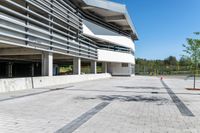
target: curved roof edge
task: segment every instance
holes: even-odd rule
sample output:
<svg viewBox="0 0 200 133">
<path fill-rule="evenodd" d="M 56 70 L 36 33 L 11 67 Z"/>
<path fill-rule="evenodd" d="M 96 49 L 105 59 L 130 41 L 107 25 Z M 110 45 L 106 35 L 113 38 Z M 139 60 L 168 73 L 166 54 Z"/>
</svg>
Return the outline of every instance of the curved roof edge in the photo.
<svg viewBox="0 0 200 133">
<path fill-rule="evenodd" d="M 88 7 L 84 9 L 90 10 L 93 8 L 91 7 L 107 11 L 107 12 L 111 11 L 109 12 L 116 12 L 114 13 L 118 14 L 116 13 L 123 14 L 124 18 L 124 19 L 127 23 L 129 25 L 119 25 L 122 31 L 127 31 L 128 29 L 129 33 L 130 31 L 131 37 L 133 40 L 138 40 L 138 35 L 136 31 L 136 29 L 134 25 L 130 16 L 126 7 L 126 5 L 110 1 L 104 0 L 80 0 L 80 1 L 84 2 L 85 6 L 86 6 Z M 119 22 L 119 20 L 122 20 L 122 16 L 121 18 L 120 16 L 118 20 L 117 17 L 113 16 L 114 20 L 110 20 L 113 22 L 116 21 L 114 22 Z M 105 13 L 102 11 L 101 15 L 104 16 Z M 112 16 L 110 17 L 109 15 L 110 19 Z"/>
</svg>

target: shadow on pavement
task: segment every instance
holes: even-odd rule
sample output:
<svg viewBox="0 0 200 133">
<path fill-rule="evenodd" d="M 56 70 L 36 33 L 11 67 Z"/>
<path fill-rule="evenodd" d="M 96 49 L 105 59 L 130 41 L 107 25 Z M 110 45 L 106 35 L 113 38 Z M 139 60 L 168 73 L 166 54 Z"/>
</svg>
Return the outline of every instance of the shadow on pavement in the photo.
<svg viewBox="0 0 200 133">
<path fill-rule="evenodd" d="M 115 87 L 126 89 L 148 89 L 157 90 L 164 89 L 164 87 L 152 87 L 138 86 L 133 86 L 135 87 L 131 86 L 117 86 Z"/>
<path fill-rule="evenodd" d="M 66 89 L 66 91 L 76 91 L 91 92 L 111 92 L 120 93 L 124 92 L 129 93 L 133 93 L 148 94 L 161 94 L 165 95 L 168 94 L 166 95 L 170 94 L 166 92 L 159 92 L 145 91 L 141 91 L 143 92 L 139 91 L 141 92 L 135 91 L 130 90 L 132 91 L 128 90 L 130 91 L 123 91 L 109 90 L 98 90 L 84 89 Z M 200 93 L 176 93 L 174 94 L 187 95 L 197 95 L 195 96 L 200 95 Z"/>
<path fill-rule="evenodd" d="M 105 101 L 111 101 L 118 100 L 124 102 L 133 102 L 131 101 L 138 102 L 167 102 L 170 100 L 166 98 L 152 96 L 148 97 L 140 95 L 135 96 L 131 96 L 117 95 L 100 95 L 96 97 L 77 97 L 77 99 L 86 100 L 90 100 L 99 99 Z"/>
</svg>

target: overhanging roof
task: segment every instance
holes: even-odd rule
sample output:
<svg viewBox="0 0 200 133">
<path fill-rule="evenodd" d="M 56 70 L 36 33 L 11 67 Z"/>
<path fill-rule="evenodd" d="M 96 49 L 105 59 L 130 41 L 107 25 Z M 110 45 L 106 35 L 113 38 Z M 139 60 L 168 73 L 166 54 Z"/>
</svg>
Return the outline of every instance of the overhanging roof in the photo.
<svg viewBox="0 0 200 133">
<path fill-rule="evenodd" d="M 138 36 L 135 28 L 125 5 L 109 1 L 103 0 L 77 0 L 73 2 L 75 3 L 85 12 L 89 14 L 92 14 L 96 16 L 106 23 L 108 23 L 117 26 L 117 28 L 121 31 L 125 32 L 131 35 L 131 37 L 133 40 L 137 40 L 138 38 Z"/>
</svg>

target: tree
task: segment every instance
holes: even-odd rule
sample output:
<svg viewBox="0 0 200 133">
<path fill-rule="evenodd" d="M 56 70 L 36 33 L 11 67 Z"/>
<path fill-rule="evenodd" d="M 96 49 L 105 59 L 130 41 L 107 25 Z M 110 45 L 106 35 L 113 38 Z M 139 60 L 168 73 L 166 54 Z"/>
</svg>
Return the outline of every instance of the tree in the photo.
<svg viewBox="0 0 200 133">
<path fill-rule="evenodd" d="M 170 56 L 164 60 L 165 65 L 174 66 L 178 65 L 177 64 L 177 60 L 176 57 L 172 56 Z"/>
<path fill-rule="evenodd" d="M 187 45 L 183 44 L 184 49 L 185 48 L 184 52 L 186 53 L 186 57 L 187 55 L 189 59 L 190 58 L 192 62 L 194 78 L 194 82 L 193 86 L 195 90 L 196 86 L 196 77 L 198 64 L 200 60 L 200 40 L 198 39 L 188 38 L 187 41 Z M 199 32 L 197 32 L 193 34 L 199 35 Z"/>
<path fill-rule="evenodd" d="M 192 70 L 191 61 L 190 57 L 184 56 L 179 60 L 175 59 L 177 58 L 173 56 L 168 56 L 170 57 L 165 58 L 165 60 L 151 60 L 139 58 L 136 58 L 136 73 L 138 74 L 156 75 L 179 74 L 187 74 L 189 70 L 190 71 Z M 200 64 L 199 67 L 200 69 Z"/>
<path fill-rule="evenodd" d="M 193 63 L 192 62 L 190 58 L 186 56 L 182 56 L 180 59 L 179 64 L 181 66 L 189 66 Z"/>
</svg>

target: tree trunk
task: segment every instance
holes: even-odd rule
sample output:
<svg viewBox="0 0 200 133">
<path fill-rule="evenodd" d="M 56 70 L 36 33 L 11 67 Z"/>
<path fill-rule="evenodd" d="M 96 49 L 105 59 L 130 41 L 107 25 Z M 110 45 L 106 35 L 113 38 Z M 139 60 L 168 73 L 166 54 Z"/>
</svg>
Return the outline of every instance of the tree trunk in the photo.
<svg viewBox="0 0 200 133">
<path fill-rule="evenodd" d="M 194 73 L 194 81 L 193 88 L 196 89 L 196 73 Z"/>
<path fill-rule="evenodd" d="M 197 61 L 197 56 L 195 56 L 195 62 L 194 75 L 194 83 L 193 88 L 196 89 L 196 73 L 198 64 Z"/>
</svg>

